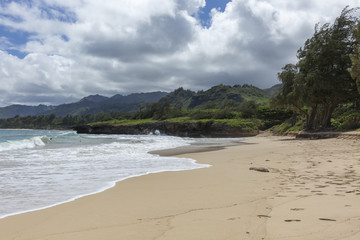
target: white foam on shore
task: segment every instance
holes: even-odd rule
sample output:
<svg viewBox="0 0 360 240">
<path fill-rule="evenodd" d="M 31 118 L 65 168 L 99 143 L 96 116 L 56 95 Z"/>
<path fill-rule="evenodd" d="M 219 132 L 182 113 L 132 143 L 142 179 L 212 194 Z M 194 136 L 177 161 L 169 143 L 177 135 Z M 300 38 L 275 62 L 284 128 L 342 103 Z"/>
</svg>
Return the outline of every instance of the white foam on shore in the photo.
<svg viewBox="0 0 360 240">
<path fill-rule="evenodd" d="M 108 183 L 108 185 L 96 191 L 86 194 L 76 196 L 70 199 L 43 207 L 26 210 L 7 214 L 3 215 L 0 215 L 0 219 L 2 219 L 13 216 L 38 211 L 50 208 L 67 203 L 74 201 L 81 198 L 101 193 L 116 186 L 116 184 L 122 181 L 132 178 L 144 176 L 146 175 L 159 173 L 166 172 L 173 172 L 184 171 L 193 170 L 201 168 L 208 168 L 212 166 L 207 164 L 202 164 L 201 167 L 194 168 L 190 169 L 176 170 L 167 170 L 150 172 L 143 174 L 136 175 L 130 176 L 127 177 L 114 182 Z M 194 163 L 196 162 L 194 159 Z M 191 160 L 193 159 L 188 159 Z"/>
<path fill-rule="evenodd" d="M 171 157 L 163 157 L 149 154 L 150 151 L 166 149 L 189 145 L 194 140 L 164 136 L 134 136 L 112 135 L 83 135 L 71 148 L 56 148 L 56 144 L 52 144 L 52 148 L 42 148 L 22 149 L 11 154 L 4 154 L 0 160 L 10 170 L 2 172 L 9 175 L 0 177 L 1 182 L 15 194 L 9 197 L 18 204 L 19 208 L 12 206 L 8 209 L 14 209 L 1 215 L 0 219 L 11 216 L 44 209 L 52 207 L 75 200 L 79 198 L 99 193 L 115 186 L 117 182 L 132 178 L 154 173 L 174 171 L 182 171 L 210 167 L 210 165 L 197 164 L 195 160 Z M 8 203 L 7 199 L 0 197 L 0 205 Z M 24 174 L 24 178 L 17 179 L 20 173 Z M 60 200 L 58 195 L 68 196 Z M 117 170 L 126 171 L 122 175 Z M 16 168 L 12 169 L 12 164 L 16 164 Z M 29 206 L 21 209 L 25 203 Z M 61 138 L 64 143 L 68 139 Z M 41 201 L 40 205 L 33 204 Z M 32 184 L 35 189 L 30 189 Z M 20 198 L 26 198 L 25 202 Z M 29 186 L 29 189 L 22 189 Z M 50 199 L 51 203 L 45 200 Z M 14 183 L 13 180 L 19 181 Z M 10 179 L 7 183 L 6 179 Z"/>
</svg>

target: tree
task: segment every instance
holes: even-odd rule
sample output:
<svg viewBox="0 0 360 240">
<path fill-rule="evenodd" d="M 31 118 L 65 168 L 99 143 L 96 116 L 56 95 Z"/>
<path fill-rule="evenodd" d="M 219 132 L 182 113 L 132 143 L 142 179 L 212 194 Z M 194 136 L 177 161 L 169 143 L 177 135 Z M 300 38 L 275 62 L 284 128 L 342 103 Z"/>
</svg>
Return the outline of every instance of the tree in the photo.
<svg viewBox="0 0 360 240">
<path fill-rule="evenodd" d="M 346 7 L 332 25 L 328 23 L 321 26 L 316 25 L 314 35 L 306 41 L 303 47 L 299 49 L 297 54 L 298 62 L 296 65 L 287 64 L 278 76 L 283 85 L 273 102 L 284 105 L 290 106 L 298 112 L 306 117 L 306 128 L 311 129 L 316 125 L 325 128 L 330 127 L 330 122 L 332 114 L 336 106 L 351 100 L 357 94 L 355 81 L 351 77 L 347 69 L 351 66 L 350 54 L 354 51 L 353 45 L 357 42 L 352 33 L 355 27 L 358 19 L 351 14 L 357 9 L 350 9 Z"/>
<path fill-rule="evenodd" d="M 354 51 L 350 56 L 352 64 L 351 69 L 350 67 L 349 71 L 352 77 L 356 82 L 358 91 L 360 92 L 360 48 L 359 44 L 355 44 L 354 43 L 353 49 L 354 47 Z M 358 22 L 357 27 L 354 31 L 354 36 L 358 43 L 360 42 L 360 22 Z"/>
</svg>

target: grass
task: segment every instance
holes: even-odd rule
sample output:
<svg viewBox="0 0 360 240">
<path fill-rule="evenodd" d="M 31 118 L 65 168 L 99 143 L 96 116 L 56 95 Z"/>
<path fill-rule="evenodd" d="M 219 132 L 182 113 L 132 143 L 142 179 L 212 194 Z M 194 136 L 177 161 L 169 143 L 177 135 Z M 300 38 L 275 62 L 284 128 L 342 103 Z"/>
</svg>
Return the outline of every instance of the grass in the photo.
<svg viewBox="0 0 360 240">
<path fill-rule="evenodd" d="M 238 127 L 247 130 L 258 130 L 261 123 L 259 120 L 253 119 L 204 119 L 194 120 L 189 118 L 191 117 L 177 117 L 179 118 L 174 118 L 165 120 L 162 122 L 180 123 L 204 123 L 211 122 L 217 124 L 227 125 L 233 127 Z M 150 119 L 128 120 L 129 119 L 125 120 L 112 120 L 99 122 L 95 122 L 90 124 L 91 126 L 103 124 L 124 125 L 132 125 L 148 123 L 155 123 L 160 122 L 162 121 Z"/>
<path fill-rule="evenodd" d="M 304 123 L 302 121 L 298 121 L 295 125 L 293 125 L 287 122 L 285 122 L 279 125 L 277 125 L 271 128 L 271 131 L 278 133 L 285 134 L 292 132 L 298 132 L 304 130 Z"/>
<path fill-rule="evenodd" d="M 90 126 L 102 124 L 106 124 L 123 125 L 134 125 L 146 123 L 154 123 L 159 122 L 158 120 L 148 119 L 137 119 L 133 120 L 131 119 L 117 120 L 115 119 L 113 120 L 98 122 L 91 123 L 89 124 Z"/>
</svg>

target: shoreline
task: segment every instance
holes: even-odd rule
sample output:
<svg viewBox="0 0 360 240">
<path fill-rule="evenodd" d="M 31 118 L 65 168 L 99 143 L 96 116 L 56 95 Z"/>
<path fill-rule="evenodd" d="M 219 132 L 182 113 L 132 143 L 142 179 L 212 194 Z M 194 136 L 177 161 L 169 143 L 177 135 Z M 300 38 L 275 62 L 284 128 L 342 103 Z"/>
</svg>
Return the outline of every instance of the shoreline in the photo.
<svg viewBox="0 0 360 240">
<path fill-rule="evenodd" d="M 168 149 L 158 150 L 148 152 L 151 154 L 162 156 L 160 157 L 177 156 L 186 154 L 197 153 L 215 151 L 222 150 L 232 146 L 238 146 L 242 145 L 247 144 L 244 140 L 246 139 L 246 137 L 243 137 L 239 138 L 205 138 L 205 142 L 201 142 L 199 138 L 195 138 L 195 142 L 194 142 L 189 145 Z M 223 140 L 227 140 L 226 141 L 222 143 L 216 142 L 214 144 L 214 140 L 219 140 L 219 139 Z"/>
<path fill-rule="evenodd" d="M 142 174 L 137 175 L 133 175 L 113 181 L 114 182 L 109 182 L 103 187 L 98 190 L 88 193 L 75 196 L 67 200 L 45 206 L 43 207 L 26 210 L 8 214 L 1 216 L 0 214 L 0 220 L 5 218 L 23 214 L 39 211 L 43 210 L 74 201 L 81 198 L 101 193 L 115 187 L 119 183 L 128 179 L 140 177 L 145 176 L 151 174 L 155 174 L 165 172 L 173 172 L 190 171 L 203 168 L 211 167 L 212 165 L 200 164 L 204 166 L 200 168 L 177 170 L 161 170 L 153 172 L 149 172 Z M 240 137 L 237 141 L 230 141 L 224 144 L 215 144 L 207 142 L 201 144 L 197 141 L 193 143 L 179 147 L 167 149 L 150 151 L 149 154 L 156 155 L 163 157 L 175 157 L 178 155 L 200 152 L 214 151 L 224 149 L 229 146 L 234 146 L 238 144 L 242 144 Z M 19 129 L 22 130 L 35 130 L 33 129 Z M 20 130 L 18 129 L 6 129 L 9 130 Z M 197 162 L 195 159 L 191 159 L 196 163 Z"/>
<path fill-rule="evenodd" d="M 358 149 L 360 142 L 349 139 L 302 140 L 287 137 L 260 136 L 245 139 L 246 144 L 213 151 L 195 152 L 175 156 L 194 159 L 201 164 L 212 164 L 212 168 L 204 168 L 188 171 L 166 172 L 146 175 L 118 182 L 116 186 L 101 193 L 81 198 L 71 202 L 43 210 L 0 219 L 0 238 L 5 240 L 10 239 L 38 240 L 43 239 L 55 240 L 62 239 L 72 240 L 85 239 L 140 239 L 254 239 L 341 239 L 354 240 L 360 238 L 360 165 Z M 266 167 L 271 172 L 263 173 L 249 170 L 250 167 Z"/>
</svg>

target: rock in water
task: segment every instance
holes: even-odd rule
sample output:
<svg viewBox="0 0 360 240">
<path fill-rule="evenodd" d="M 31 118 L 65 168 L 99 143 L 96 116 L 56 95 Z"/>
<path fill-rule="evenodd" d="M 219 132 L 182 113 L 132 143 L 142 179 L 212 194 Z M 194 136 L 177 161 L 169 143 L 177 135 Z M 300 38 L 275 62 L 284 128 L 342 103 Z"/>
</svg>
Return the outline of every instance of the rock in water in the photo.
<svg viewBox="0 0 360 240">
<path fill-rule="evenodd" d="M 250 167 L 249 170 L 257 171 L 262 172 L 268 172 L 270 171 L 266 168 L 262 167 Z"/>
</svg>

